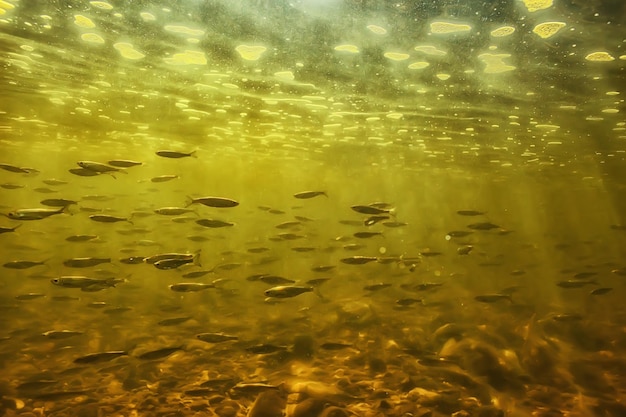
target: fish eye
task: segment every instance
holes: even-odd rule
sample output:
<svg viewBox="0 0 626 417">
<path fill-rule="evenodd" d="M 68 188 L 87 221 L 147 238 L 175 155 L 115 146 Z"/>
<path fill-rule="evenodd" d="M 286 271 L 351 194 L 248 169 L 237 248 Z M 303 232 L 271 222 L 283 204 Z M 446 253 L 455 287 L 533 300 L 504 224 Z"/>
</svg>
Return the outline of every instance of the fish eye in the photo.
<svg viewBox="0 0 626 417">
<path fill-rule="evenodd" d="M 52 278 L 51 282 L 56 284 L 60 282 L 61 281 L 57 278 L 53 279 Z"/>
</svg>

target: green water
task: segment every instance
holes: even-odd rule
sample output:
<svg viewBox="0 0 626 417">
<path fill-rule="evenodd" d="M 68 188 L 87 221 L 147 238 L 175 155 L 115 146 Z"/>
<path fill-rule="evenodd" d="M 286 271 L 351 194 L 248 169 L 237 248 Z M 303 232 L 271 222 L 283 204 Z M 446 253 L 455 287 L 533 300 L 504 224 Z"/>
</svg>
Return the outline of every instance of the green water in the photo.
<svg viewBox="0 0 626 417">
<path fill-rule="evenodd" d="M 346 0 L 131 2 L 44 2 L 4 0 L 0 2 L 0 207 L 0 261 L 0 415 L 294 417 L 393 416 L 622 416 L 626 413 L 625 310 L 626 178 L 624 109 L 626 10 L 619 2 L 350 1 Z M 62 213 L 35 220 L 18 219 L 24 209 L 52 209 L 47 199 L 74 200 Z M 141 259 L 171 252 L 191 262 L 165 270 Z M 237 202 L 227 208 L 190 204 L 191 199 L 212 196 Z M 293 297 L 271 297 L 276 277 L 285 278 Z M 101 264 L 79 268 L 65 265 L 84 257 L 105 259 Z M 77 276 L 99 281 L 73 289 L 64 278 Z M 166 206 L 192 209 L 178 216 L 155 213 Z M 198 291 L 177 291 L 179 283 L 209 284 Z M 197 336 L 215 332 L 229 339 L 213 343 Z M 231 223 L 219 229 L 200 225 L 202 219 Z M 164 150 L 193 154 L 178 159 L 157 155 Z M 379 207 L 379 220 L 353 206 Z M 325 193 L 306 199 L 293 197 L 306 190 Z M 89 216 L 117 216 L 122 221 L 106 223 Z M 136 160 L 137 166 L 120 168 L 116 160 Z M 19 270 L 14 261 L 43 262 Z"/>
</svg>

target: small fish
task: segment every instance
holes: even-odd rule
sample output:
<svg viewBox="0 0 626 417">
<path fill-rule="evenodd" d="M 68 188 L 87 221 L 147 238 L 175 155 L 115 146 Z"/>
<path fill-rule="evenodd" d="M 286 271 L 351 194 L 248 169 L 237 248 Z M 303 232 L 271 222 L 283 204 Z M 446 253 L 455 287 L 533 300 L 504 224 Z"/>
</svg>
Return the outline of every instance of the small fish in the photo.
<svg viewBox="0 0 626 417">
<path fill-rule="evenodd" d="M 34 188 L 33 191 L 41 193 L 46 194 L 56 193 L 58 191 L 45 187 L 37 187 L 39 188 Z"/>
<path fill-rule="evenodd" d="M 378 257 L 362 256 L 354 256 L 352 257 L 344 258 L 339 261 L 346 264 L 355 265 L 359 265 L 377 261 Z"/>
<path fill-rule="evenodd" d="M 67 288 L 79 288 L 82 290 L 93 291 L 111 287 L 115 287 L 117 283 L 123 282 L 123 280 L 112 278 L 103 279 L 97 278 L 93 278 L 82 276 L 63 276 L 61 277 L 51 279 L 52 284 Z"/>
<path fill-rule="evenodd" d="M 115 198 L 111 196 L 94 194 L 95 195 L 86 195 L 82 197 L 82 200 L 89 201 L 94 201 L 101 202 L 110 201 L 114 199 Z"/>
<path fill-rule="evenodd" d="M 392 221 L 390 222 L 383 222 L 382 225 L 386 227 L 394 228 L 403 227 L 408 225 L 408 223 L 404 222 Z"/>
<path fill-rule="evenodd" d="M 350 207 L 351 209 L 361 214 L 375 215 L 390 214 L 394 212 L 394 208 L 380 208 L 369 205 L 355 205 Z"/>
<path fill-rule="evenodd" d="M 292 284 L 296 282 L 295 280 L 273 275 L 262 275 L 258 280 L 270 285 L 281 285 Z"/>
<path fill-rule="evenodd" d="M 94 221 L 104 223 L 105 223 L 128 222 L 132 224 L 134 224 L 128 218 L 109 215 L 90 215 L 89 218 Z"/>
<path fill-rule="evenodd" d="M 15 299 L 22 301 L 31 300 L 39 298 L 45 297 L 45 294 L 41 293 L 28 293 L 24 294 L 21 294 L 16 296 Z"/>
<path fill-rule="evenodd" d="M 240 204 L 236 201 L 228 198 L 216 197 L 209 197 L 191 198 L 190 196 L 191 202 L 187 206 L 187 207 L 193 204 L 201 204 L 209 207 L 222 208 L 226 208 L 235 207 Z"/>
<path fill-rule="evenodd" d="M 149 264 L 153 264 L 161 260 L 170 259 L 192 259 L 200 254 L 200 250 L 194 254 L 186 253 L 166 253 L 154 255 L 144 258 L 144 262 Z"/>
<path fill-rule="evenodd" d="M 606 294 L 611 291 L 612 291 L 612 288 L 608 287 L 600 287 L 602 288 L 597 288 L 591 291 L 590 294 L 593 295 L 602 295 Z"/>
<path fill-rule="evenodd" d="M 186 273 L 182 275 L 185 278 L 198 278 L 214 272 L 213 270 L 201 270 L 197 271 L 194 271 Z"/>
<path fill-rule="evenodd" d="M 65 207 L 73 204 L 77 204 L 78 202 L 73 200 L 61 199 L 45 199 L 41 201 L 40 200 L 40 204 L 51 207 Z"/>
<path fill-rule="evenodd" d="M 157 325 L 162 326 L 173 326 L 184 323 L 190 320 L 193 317 L 186 316 L 184 317 L 178 317 L 161 320 L 162 321 L 157 322 Z"/>
<path fill-rule="evenodd" d="M 599 285 L 597 281 L 593 280 L 564 280 L 566 281 L 561 281 L 557 283 L 557 286 L 568 289 L 576 288 L 580 288 L 587 285 Z"/>
<path fill-rule="evenodd" d="M 171 158 L 176 159 L 186 157 L 196 157 L 195 152 L 197 151 L 188 152 L 188 153 L 176 151 L 168 150 L 161 150 L 156 152 L 156 155 L 167 158 Z"/>
<path fill-rule="evenodd" d="M 183 265 L 188 264 L 194 263 L 196 262 L 194 258 L 189 259 L 165 259 L 157 261 L 153 264 L 157 269 L 166 270 L 175 269 Z"/>
<path fill-rule="evenodd" d="M 327 272 L 335 268 L 337 266 L 333 265 L 318 265 L 320 266 L 315 266 L 311 268 L 311 271 L 315 272 L 319 272 L 322 273 Z"/>
<path fill-rule="evenodd" d="M 353 243 L 349 244 L 343 245 L 343 249 L 349 251 L 354 251 L 359 250 L 365 247 L 366 246 L 362 244 Z"/>
<path fill-rule="evenodd" d="M 80 331 L 64 330 L 52 330 L 41 333 L 43 334 L 41 335 L 49 339 L 56 340 L 64 339 L 77 336 L 82 335 L 85 333 Z"/>
<path fill-rule="evenodd" d="M 10 172 L 19 173 L 23 173 L 27 174 L 31 173 L 35 173 L 40 172 L 34 168 L 20 167 L 10 164 L 0 163 L 0 169 L 3 169 Z"/>
<path fill-rule="evenodd" d="M 155 350 L 146 352 L 139 355 L 136 357 L 142 360 L 154 360 L 163 359 L 171 355 L 176 352 L 184 349 L 184 346 L 176 346 L 174 347 L 168 347 Z"/>
<path fill-rule="evenodd" d="M 551 317 L 553 320 L 561 322 L 572 322 L 579 321 L 583 320 L 583 316 L 579 314 L 575 313 L 565 313 L 563 314 L 557 314 Z"/>
<path fill-rule="evenodd" d="M 66 181 L 53 178 L 49 179 L 48 179 L 41 181 L 44 183 L 51 186 L 62 185 L 68 184 L 68 182 Z"/>
<path fill-rule="evenodd" d="M 486 212 L 479 211 L 473 210 L 460 210 L 456 212 L 456 213 L 463 216 L 477 216 L 486 214 Z"/>
<path fill-rule="evenodd" d="M 71 242 L 84 242 L 96 239 L 98 239 L 98 235 L 73 235 L 68 237 L 64 240 Z"/>
<path fill-rule="evenodd" d="M 25 186 L 23 185 L 11 183 L 2 183 L 4 184 L 0 184 L 0 187 L 11 190 L 16 189 L 24 188 Z"/>
<path fill-rule="evenodd" d="M 222 343 L 222 342 L 238 340 L 237 336 L 220 333 L 201 333 L 196 335 L 196 338 L 205 342 L 210 343 Z"/>
<path fill-rule="evenodd" d="M 81 168 L 98 173 L 122 172 L 127 173 L 123 169 L 111 166 L 106 164 L 90 161 L 78 161 L 77 163 Z"/>
<path fill-rule="evenodd" d="M 18 260 L 16 261 L 11 261 L 4 264 L 3 263 L 3 267 L 11 269 L 27 269 L 35 266 L 44 265 L 46 261 L 34 261 Z"/>
<path fill-rule="evenodd" d="M 473 246 L 471 245 L 465 245 L 458 248 L 457 249 L 457 254 L 462 255 L 467 255 L 473 250 Z"/>
<path fill-rule="evenodd" d="M 489 230 L 497 228 L 500 228 L 500 226 L 494 224 L 489 222 L 480 222 L 478 223 L 474 223 L 467 226 L 469 228 L 475 230 Z"/>
<path fill-rule="evenodd" d="M 446 239 L 449 240 L 451 239 L 449 238 L 458 238 L 465 237 L 474 233 L 470 231 L 459 231 L 453 230 L 455 231 L 451 231 L 446 234 Z"/>
<path fill-rule="evenodd" d="M 200 219 L 195 221 L 195 223 L 204 227 L 213 228 L 231 227 L 235 225 L 235 224 L 230 222 L 214 219 Z"/>
<path fill-rule="evenodd" d="M 34 381 L 29 381 L 21 383 L 16 387 L 17 390 L 22 392 L 29 391 L 39 391 L 44 390 L 48 387 L 56 384 L 60 381 L 54 380 L 32 380 Z"/>
<path fill-rule="evenodd" d="M 172 180 L 177 179 L 180 177 L 177 175 L 169 174 L 167 175 L 163 175 L 151 178 L 150 181 L 154 183 L 159 183 L 171 181 Z"/>
<path fill-rule="evenodd" d="M 63 262 L 63 265 L 67 267 L 78 268 L 90 267 L 98 265 L 104 263 L 110 263 L 112 258 L 81 257 L 83 258 L 74 258 L 68 259 Z"/>
<path fill-rule="evenodd" d="M 353 234 L 354 237 L 362 239 L 370 238 L 376 236 L 380 236 L 384 235 L 380 232 L 357 232 Z"/>
<path fill-rule="evenodd" d="M 178 216 L 183 214 L 190 213 L 194 212 L 194 210 L 178 207 L 163 207 L 154 210 L 154 213 L 161 215 L 174 216 Z"/>
<path fill-rule="evenodd" d="M 286 221 L 288 222 L 284 222 L 277 225 L 275 227 L 279 229 L 291 229 L 302 225 L 300 221 Z"/>
<path fill-rule="evenodd" d="M 282 240 L 294 240 L 306 238 L 306 236 L 298 234 L 290 233 L 281 233 L 277 235 L 278 238 Z"/>
<path fill-rule="evenodd" d="M 7 217 L 8 217 L 14 220 L 40 220 L 57 214 L 61 214 L 66 212 L 66 208 L 65 206 L 58 209 L 41 208 L 25 209 L 19 209 L 8 213 Z"/>
<path fill-rule="evenodd" d="M 297 252 L 303 253 L 308 252 L 312 252 L 317 250 L 317 248 L 313 247 L 292 247 L 291 250 Z"/>
<path fill-rule="evenodd" d="M 301 192 L 294 194 L 294 197 L 298 199 L 308 199 L 324 195 L 322 196 L 328 197 L 327 193 L 323 191 L 303 191 L 305 192 Z"/>
<path fill-rule="evenodd" d="M 306 283 L 307 284 L 313 287 L 318 287 L 326 282 L 330 280 L 330 278 L 315 278 L 313 279 L 307 280 Z"/>
<path fill-rule="evenodd" d="M 107 162 L 109 166 L 110 165 L 115 167 L 126 168 L 142 165 L 142 162 L 135 161 L 131 160 L 121 160 L 115 159 L 117 160 L 111 160 Z"/>
<path fill-rule="evenodd" d="M 87 169 L 81 168 L 73 168 L 68 170 L 71 174 L 84 177 L 90 177 L 100 175 L 101 173 Z"/>
<path fill-rule="evenodd" d="M 86 364 L 106 362 L 114 359 L 121 356 L 126 356 L 129 354 L 125 351 L 108 351 L 104 352 L 93 353 L 83 356 L 76 358 L 73 362 L 77 364 Z"/>
<path fill-rule="evenodd" d="M 170 290 L 177 292 L 196 292 L 212 288 L 216 288 L 214 284 L 200 283 L 176 283 L 178 284 L 173 284 L 169 286 Z"/>
<path fill-rule="evenodd" d="M 293 217 L 295 218 L 295 219 L 301 222 L 310 222 L 314 221 L 314 219 L 304 216 L 297 215 Z"/>
<path fill-rule="evenodd" d="M 288 348 L 284 346 L 280 346 L 269 344 L 259 344 L 257 345 L 250 346 L 244 349 L 250 353 L 257 354 L 267 354 L 274 353 L 280 351 L 284 351 Z"/>
<path fill-rule="evenodd" d="M 271 248 L 263 247 L 253 247 L 255 248 L 251 248 L 247 249 L 248 252 L 253 253 L 263 253 L 271 250 L 269 249 Z"/>
<path fill-rule="evenodd" d="M 334 351 L 335 350 L 340 350 L 354 347 L 351 344 L 334 342 L 326 342 L 320 345 L 321 349 Z"/>
<path fill-rule="evenodd" d="M 436 288 L 440 287 L 444 284 L 443 283 L 429 282 L 425 282 L 427 283 L 423 283 L 415 285 L 411 287 L 411 290 L 416 291 L 425 291 L 432 290 Z"/>
<path fill-rule="evenodd" d="M 382 283 L 378 283 L 364 286 L 363 289 L 369 291 L 377 291 L 392 286 L 392 284 L 388 283 L 384 283 L 380 282 Z"/>
<path fill-rule="evenodd" d="M 612 273 L 621 276 L 626 276 L 626 268 L 621 268 L 619 269 L 615 269 L 610 272 Z"/>
<path fill-rule="evenodd" d="M 475 300 L 480 302 L 487 303 L 493 303 L 502 300 L 507 300 L 512 303 L 512 299 L 510 295 L 506 294 L 486 294 L 484 295 L 479 295 L 474 297 Z"/>
<path fill-rule="evenodd" d="M 284 286 L 279 286 L 273 287 L 265 291 L 264 293 L 266 297 L 275 298 L 289 298 L 297 296 L 304 293 L 311 292 L 315 289 L 313 287 L 301 286 L 294 286 L 286 285 Z"/>
</svg>

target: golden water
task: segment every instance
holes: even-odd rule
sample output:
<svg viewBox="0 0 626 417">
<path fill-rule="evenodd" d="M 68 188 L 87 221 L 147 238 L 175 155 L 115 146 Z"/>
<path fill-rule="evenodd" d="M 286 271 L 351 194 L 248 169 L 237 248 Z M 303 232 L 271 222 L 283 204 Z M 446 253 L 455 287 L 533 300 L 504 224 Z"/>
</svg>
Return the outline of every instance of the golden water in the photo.
<svg viewBox="0 0 626 417">
<path fill-rule="evenodd" d="M 28 269 L 3 268 L 0 277 L 0 409 L 7 415 L 188 415 L 325 417 L 329 414 L 410 415 L 605 416 L 624 416 L 625 367 L 624 298 L 626 226 L 626 121 L 624 117 L 626 10 L 620 3 L 530 0 L 507 2 L 449 1 L 358 2 L 350 0 L 129 2 L 0 0 L 0 163 L 37 170 L 24 174 L 0 169 L 0 210 L 4 213 L 45 206 L 40 201 L 51 198 L 76 200 L 65 213 L 31 221 L 2 218 L 0 226 L 18 229 L 0 235 L 1 264 L 19 260 L 46 262 Z M 313 291 L 285 299 L 266 299 L 267 284 L 249 278 L 257 274 L 279 275 L 306 287 L 314 278 L 330 278 Z M 171 252 L 200 254 L 196 264 L 165 271 L 148 264 L 127 265 L 119 260 Z M 143 163 L 118 173 L 85 177 L 71 174 L 80 160 L 106 163 L 119 158 Z M 113 287 L 89 292 L 53 285 L 53 278 L 76 275 L 124 280 Z M 186 207 L 191 197 L 234 198 L 237 208 L 191 207 L 195 211 L 178 217 L 155 214 L 159 207 Z M 389 220 L 406 223 L 399 227 L 361 224 L 368 218 L 350 207 L 386 202 L 395 208 Z M 263 410 L 262 394 L 241 392 L 246 383 L 278 385 L 287 405 Z M 124 351 L 128 355 L 92 364 L 74 363 L 78 357 L 105 351 Z M 67 268 L 62 262 L 75 257 L 111 258 L 111 262 L 87 268 Z M 217 287 L 198 292 L 173 292 L 168 286 L 182 282 L 212 283 Z M 239 339 L 213 345 L 197 339 L 196 334 L 221 331 Z M 166 347 L 183 348 L 159 360 L 142 360 L 141 354 Z M 226 220 L 235 226 L 213 229 L 194 223 L 200 218 Z M 99 223 L 88 218 L 95 213 L 129 218 L 129 222 Z M 246 349 L 261 343 L 285 348 L 277 353 L 255 354 Z M 205 389 L 203 381 L 228 378 L 237 386 Z M 379 257 L 378 261 L 356 266 L 341 261 L 352 256 Z M 160 149 L 194 154 L 177 160 L 157 156 Z M 81 335 L 56 340 L 46 331 L 81 331 Z M 98 235 L 92 242 L 70 242 L 65 238 L 81 234 Z M 296 407 L 308 398 L 323 404 L 318 411 Z M 293 194 L 311 190 L 328 195 L 297 200 Z M 287 230 L 275 227 L 297 216 L 307 218 Z M 467 226 L 482 221 L 497 225 L 493 230 L 474 230 Z M 511 296 L 482 303 L 474 297 L 495 294 Z M 181 275 L 201 269 L 213 271 L 198 279 Z M 175 326 L 159 325 L 163 319 L 190 318 Z M 367 239 L 353 237 L 364 230 L 383 233 Z M 350 345 L 337 351 L 323 348 L 329 342 Z M 161 174 L 178 176 L 169 182 L 150 181 Z M 446 237 L 451 230 L 473 232 L 464 237 Z M 408 298 L 423 300 L 408 307 L 397 303 Z M 564 288 L 556 284 L 571 280 L 581 288 Z M 420 292 L 418 285 L 427 283 L 442 284 Z M 459 210 L 480 211 L 478 216 L 458 215 Z M 379 283 L 391 285 L 375 291 L 364 288 Z M 469 255 L 458 254 L 459 247 L 473 246 Z M 314 272 L 313 267 L 335 266 L 327 272 Z"/>
</svg>

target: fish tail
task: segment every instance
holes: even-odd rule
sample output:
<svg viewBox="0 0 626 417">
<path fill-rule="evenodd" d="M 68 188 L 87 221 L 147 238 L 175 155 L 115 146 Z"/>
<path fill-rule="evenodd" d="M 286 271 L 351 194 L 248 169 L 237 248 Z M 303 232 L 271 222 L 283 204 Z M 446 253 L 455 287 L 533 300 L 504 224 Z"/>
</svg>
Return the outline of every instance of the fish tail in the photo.
<svg viewBox="0 0 626 417">
<path fill-rule="evenodd" d="M 202 266 L 201 263 L 200 259 L 201 249 L 198 249 L 194 255 L 193 261 L 194 260 L 193 264 L 194 264 L 200 267 Z"/>
<path fill-rule="evenodd" d="M 185 207 L 186 208 L 192 205 L 193 203 L 194 205 L 194 201 L 192 197 L 191 196 L 187 196 L 188 200 L 188 202 Z"/>
<path fill-rule="evenodd" d="M 196 151 L 197 153 L 197 149 L 189 153 L 189 156 L 196 158 L 197 158 Z"/>
</svg>

